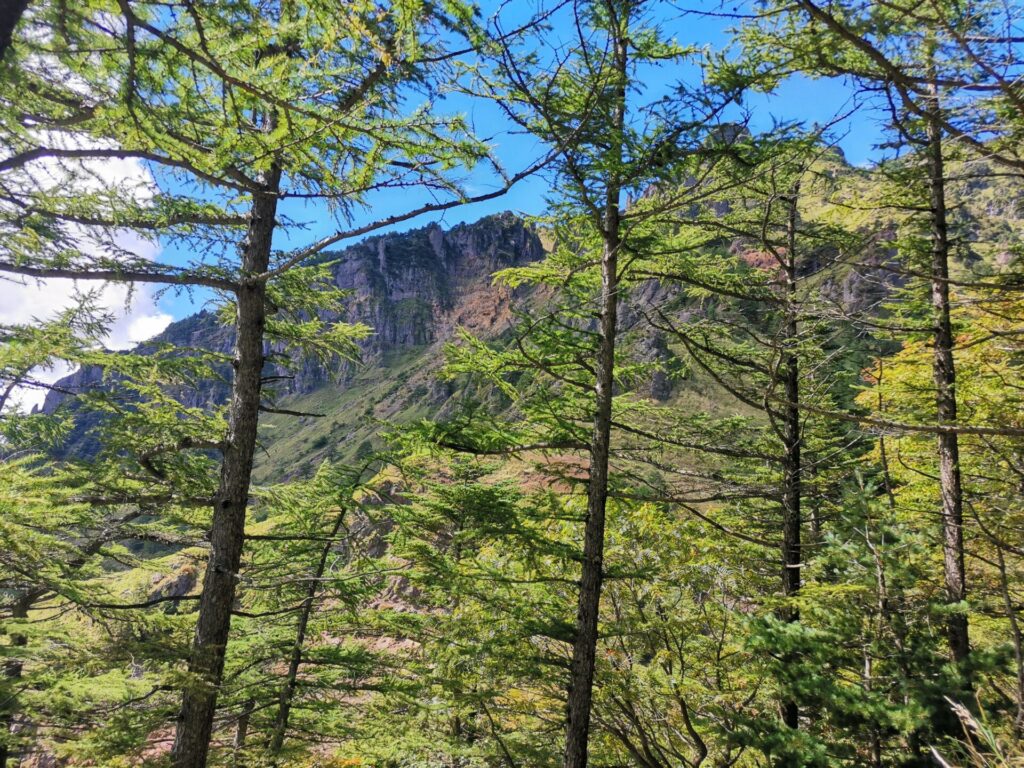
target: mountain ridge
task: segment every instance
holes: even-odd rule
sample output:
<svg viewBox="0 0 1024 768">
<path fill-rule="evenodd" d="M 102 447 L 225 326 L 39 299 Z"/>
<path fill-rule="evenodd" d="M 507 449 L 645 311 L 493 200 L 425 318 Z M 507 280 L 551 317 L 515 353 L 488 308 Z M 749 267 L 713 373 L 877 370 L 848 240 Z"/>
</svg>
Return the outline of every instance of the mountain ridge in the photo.
<svg viewBox="0 0 1024 768">
<path fill-rule="evenodd" d="M 514 214 L 505 212 L 445 229 L 435 223 L 410 231 L 374 236 L 340 251 L 322 254 L 321 261 L 330 262 L 335 286 L 350 293 L 342 312 L 325 320 L 366 323 L 373 331 L 360 345 L 361 362 L 338 361 L 327 366 L 310 359 L 289 368 L 268 365 L 268 374 L 278 376 L 275 396 L 285 399 L 289 410 L 326 415 L 320 419 L 267 414 L 261 421 L 265 448 L 257 462 L 257 476 L 263 479 L 298 474 L 326 457 L 345 462 L 380 444 L 380 425 L 443 415 L 456 387 L 435 377 L 443 359 L 440 348 L 461 328 L 486 339 L 496 338 L 515 325 L 513 306 L 536 289 L 496 285 L 491 277 L 499 270 L 535 262 L 546 255 L 541 233 Z M 872 312 L 903 279 L 888 266 L 897 256 L 890 241 L 897 221 L 861 213 L 854 225 L 876 235 L 852 259 L 830 251 L 807 251 L 800 274 L 812 280 L 812 288 L 845 312 Z M 1014 185 L 990 183 L 968 189 L 952 222 L 971 245 L 958 256 L 962 267 L 975 262 L 1000 264 L 1000 254 L 984 244 L 1001 241 L 1002 229 L 1020 223 L 1024 191 Z M 172 323 L 164 332 L 138 347 L 139 352 L 163 343 L 179 348 L 202 348 L 230 355 L 233 341 L 232 328 L 220 324 L 213 312 L 205 310 Z M 647 327 L 636 340 L 634 351 L 642 360 L 664 363 L 641 388 L 655 400 L 666 401 L 678 387 L 668 374 L 675 354 L 665 339 Z M 69 399 L 63 392 L 103 386 L 101 370 L 85 368 L 59 381 L 42 408 L 50 414 Z M 841 191 L 866 198 L 871 189 L 860 172 L 837 157 L 829 159 L 826 176 L 837 183 L 825 196 Z M 181 395 L 185 406 L 196 407 L 224 403 L 228 394 L 229 368 L 225 363 L 218 379 Z M 644 305 L 669 300 L 682 319 L 696 309 L 678 304 L 678 288 L 649 282 L 637 289 L 635 300 Z M 751 268 L 763 268 L 757 248 L 740 237 L 724 244 L 725 250 L 746 260 Z M 72 431 L 69 453 L 89 453 L 82 434 L 91 426 L 86 419 Z M 1001 214 L 983 233 L 973 230 L 983 211 L 991 214 L 994 205 Z M 632 307 L 622 307 L 624 333 L 640 319 Z M 819 215 L 814 201 L 810 216 Z"/>
<path fill-rule="evenodd" d="M 330 262 L 334 286 L 350 293 L 341 313 L 324 315 L 326 322 L 362 322 L 372 331 L 360 344 L 360 360 L 356 363 L 339 360 L 327 365 L 307 358 L 289 366 L 268 363 L 267 374 L 278 376 L 276 396 L 296 399 L 318 392 L 340 398 L 351 388 L 359 389 L 380 370 L 387 371 L 397 360 L 416 356 L 452 338 L 459 327 L 485 337 L 496 336 L 512 325 L 512 299 L 523 291 L 493 284 L 492 275 L 498 270 L 542 259 L 545 251 L 537 232 L 520 217 L 505 211 L 446 229 L 435 223 L 417 229 L 372 237 L 339 251 L 322 254 L 322 261 Z M 141 354 L 165 344 L 178 349 L 199 349 L 229 355 L 233 345 L 233 328 L 222 324 L 214 311 L 206 309 L 171 323 L 164 331 L 135 348 Z M 72 401 L 75 393 L 106 386 L 100 367 L 84 367 L 61 379 L 46 396 L 41 411 L 51 414 Z M 229 393 L 229 366 L 225 364 L 218 369 L 219 378 L 184 392 L 176 393 L 187 408 L 223 404 Z M 66 455 L 88 455 L 96 447 L 89 434 L 98 424 L 92 415 L 78 418 L 61 452 Z M 399 375 L 410 377 L 438 367 L 439 355 L 429 355 L 413 370 Z"/>
</svg>

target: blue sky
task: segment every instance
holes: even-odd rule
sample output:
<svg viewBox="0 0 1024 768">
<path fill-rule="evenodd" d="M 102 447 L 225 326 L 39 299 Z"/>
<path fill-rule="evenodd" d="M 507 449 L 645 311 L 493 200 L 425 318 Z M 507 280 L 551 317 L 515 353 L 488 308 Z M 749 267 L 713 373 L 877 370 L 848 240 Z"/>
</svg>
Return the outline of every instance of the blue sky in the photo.
<svg viewBox="0 0 1024 768">
<path fill-rule="evenodd" d="M 776 122 L 800 121 L 806 125 L 831 123 L 837 115 L 851 110 L 853 93 L 849 86 L 837 80 L 814 80 L 796 76 L 783 83 L 774 94 L 749 96 L 742 106 L 750 113 L 752 130 L 767 130 Z M 514 173 L 543 152 L 534 138 L 525 136 L 508 124 L 499 108 L 482 100 L 459 96 L 437 104 L 439 110 L 464 112 L 481 136 L 493 137 L 494 151 L 507 170 Z M 552 193 L 547 176 L 540 175 L 524 180 L 505 195 L 492 201 L 457 208 L 442 214 L 427 215 L 391 228 L 400 231 L 436 222 L 445 227 L 464 221 L 473 221 L 492 213 L 509 210 L 528 215 L 542 214 Z M 734 19 L 707 13 L 721 10 L 723 6 L 708 2 L 695 13 L 669 1 L 654 7 L 664 34 L 682 44 L 723 50 L 731 41 L 729 29 L 738 23 Z M 301 246 L 335 231 L 339 225 L 322 204 L 291 204 L 284 211 L 304 226 L 279 231 L 274 246 L 289 249 Z M 874 147 L 879 139 L 878 126 L 868 110 L 860 110 L 834 131 L 849 163 L 868 164 L 875 155 Z M 405 190 L 377 194 L 368 210 L 355 211 L 354 226 L 407 210 L 423 200 Z M 699 76 L 698 70 L 662 67 L 645 75 L 644 92 L 635 97 L 640 101 L 663 94 L 682 78 Z M 159 300 L 160 309 L 178 319 L 194 311 L 210 297 L 207 293 L 183 294 L 167 293 Z M 467 182 L 471 192 L 487 191 L 494 178 L 471 174 Z M 181 263 L 191 255 L 168 244 L 162 255 L 162 260 Z M 517 0 L 513 13 L 525 15 L 535 3 Z M 516 21 L 510 18 L 504 28 L 512 27 Z M 698 0 L 691 0 L 691 7 L 697 7 Z"/>
</svg>

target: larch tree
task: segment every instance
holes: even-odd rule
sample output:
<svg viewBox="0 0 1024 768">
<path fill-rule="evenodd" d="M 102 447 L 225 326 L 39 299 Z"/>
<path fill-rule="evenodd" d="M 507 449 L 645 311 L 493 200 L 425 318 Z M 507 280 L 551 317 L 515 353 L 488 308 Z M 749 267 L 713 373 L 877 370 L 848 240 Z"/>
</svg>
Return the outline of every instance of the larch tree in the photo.
<svg viewBox="0 0 1024 768">
<path fill-rule="evenodd" d="M 528 50 L 508 44 L 498 45 L 496 73 L 482 88 L 501 103 L 507 116 L 552 149 L 556 184 L 562 196 L 543 223 L 550 225 L 556 246 L 553 254 L 541 264 L 503 271 L 496 278 L 512 286 L 541 285 L 555 294 L 541 316 L 523 321 L 510 348 L 502 354 L 472 342 L 453 368 L 486 376 L 530 413 L 522 426 L 493 435 L 486 450 L 565 450 L 582 452 L 586 501 L 580 555 L 580 578 L 569 668 L 563 765 L 568 768 L 586 767 L 603 583 L 606 575 L 604 540 L 611 489 L 618 483 L 611 475 L 617 403 L 627 368 L 621 368 L 621 310 L 657 226 L 675 220 L 708 190 L 685 179 L 709 175 L 717 154 L 704 141 L 735 94 L 669 85 L 670 98 L 644 95 L 644 73 L 672 61 L 682 61 L 694 52 L 663 39 L 653 17 L 653 5 L 635 0 L 559 3 L 547 23 L 550 35 L 545 50 L 554 52 L 551 61 L 537 55 L 534 41 Z M 535 385 L 515 394 L 500 377 L 517 368 L 528 372 Z"/>
<path fill-rule="evenodd" d="M 434 211 L 498 196 L 527 172 L 508 176 L 494 163 L 495 190 L 470 197 L 459 185 L 461 171 L 490 157 L 459 117 L 439 116 L 413 100 L 451 72 L 450 41 L 475 37 L 470 8 L 409 0 L 382 10 L 374 3 L 193 3 L 172 7 L 150 2 L 100 2 L 70 8 L 61 3 L 36 3 L 5 60 L 1 121 L 9 149 L 0 164 L 3 238 L 0 272 L 35 279 L 59 278 L 213 291 L 232 310 L 234 331 L 225 433 L 166 447 L 165 451 L 217 451 L 219 474 L 209 532 L 211 544 L 173 752 L 174 766 L 205 766 L 238 581 L 259 414 L 269 408 L 264 387 L 269 343 L 330 354 L 351 352 L 361 329 L 318 321 L 316 302 L 303 297 L 313 273 L 306 267 L 328 246 Z M 281 246 L 307 203 L 329 208 L 337 225 L 317 240 L 291 250 Z M 391 215 L 354 224 L 353 216 L 385 189 L 420 188 L 422 199 Z M 163 263 L 142 257 L 130 236 L 195 253 Z M 141 170 L 137 180 L 112 179 L 97 169 L 110 159 L 130 161 Z"/>
<path fill-rule="evenodd" d="M 580 32 L 565 60 L 549 70 L 533 70 L 506 47 L 499 68 L 508 86 L 509 115 L 555 149 L 560 179 L 566 184 L 573 216 L 587 231 L 582 240 L 598 250 L 599 289 L 591 309 L 597 328 L 591 332 L 593 363 L 587 387 L 591 389 L 590 436 L 582 443 L 586 445 L 587 497 L 581 557 L 581 570 L 569 673 L 563 767 L 586 768 L 587 753 L 604 561 L 605 516 L 607 511 L 619 301 L 622 297 L 623 224 L 623 194 L 638 180 L 628 167 L 631 139 L 627 113 L 627 93 L 635 73 L 641 4 L 630 1 L 607 0 L 591 3 L 572 3 L 570 10 Z"/>
<path fill-rule="evenodd" d="M 671 445 L 675 436 L 691 435 L 687 444 L 680 440 L 677 462 L 710 469 L 667 475 L 663 498 L 680 504 L 705 524 L 717 525 L 722 534 L 777 547 L 777 594 L 781 596 L 776 613 L 783 626 L 768 628 L 779 659 L 775 676 L 782 724 L 774 754 L 797 754 L 803 741 L 795 731 L 814 716 L 802 710 L 800 698 L 810 698 L 799 681 L 809 670 L 805 648 L 813 631 L 801 627 L 802 586 L 831 515 L 850 434 L 819 414 L 842 398 L 848 385 L 841 371 L 858 350 L 843 343 L 844 329 L 827 321 L 831 296 L 821 290 L 852 237 L 820 215 L 833 171 L 842 164 L 819 135 L 797 136 L 789 129 L 756 137 L 735 126 L 731 145 L 736 162 L 719 164 L 707 201 L 663 238 L 656 257 L 645 268 L 648 275 L 676 291 L 644 311 L 648 322 L 680 351 L 681 368 L 731 406 L 723 415 L 677 412 L 663 405 L 651 431 Z M 738 525 L 732 517 L 734 506 L 744 511 L 748 519 Z"/>
<path fill-rule="evenodd" d="M 923 166 L 920 181 L 928 192 L 921 208 L 927 220 L 930 254 L 926 264 L 908 263 L 907 272 L 926 276 L 931 305 L 936 437 L 939 460 L 940 509 L 946 598 L 951 607 L 946 620 L 950 654 L 959 665 L 966 665 L 970 649 L 965 602 L 968 596 L 964 544 L 964 503 L 960 465 L 954 353 L 949 283 L 952 252 L 947 199 L 947 160 L 954 144 L 984 152 L 985 130 L 977 121 L 976 98 L 968 98 L 971 91 L 1000 91 L 998 72 L 959 57 L 962 35 L 979 36 L 990 26 L 978 9 L 960 8 L 944 3 L 930 3 L 924 6 L 894 5 L 876 11 L 849 3 L 825 8 L 804 0 L 791 7 L 770 9 L 761 23 L 748 29 L 749 52 L 755 61 L 766 61 L 770 79 L 798 70 L 819 76 L 850 77 L 868 94 L 879 98 L 889 114 L 888 127 L 895 143 L 910 145 Z M 966 101 L 958 110 L 942 103 L 948 99 L 953 104 Z M 1012 166 L 1015 161 L 1007 156 L 1004 161 Z M 819 35 L 805 35 L 812 29 Z"/>
</svg>

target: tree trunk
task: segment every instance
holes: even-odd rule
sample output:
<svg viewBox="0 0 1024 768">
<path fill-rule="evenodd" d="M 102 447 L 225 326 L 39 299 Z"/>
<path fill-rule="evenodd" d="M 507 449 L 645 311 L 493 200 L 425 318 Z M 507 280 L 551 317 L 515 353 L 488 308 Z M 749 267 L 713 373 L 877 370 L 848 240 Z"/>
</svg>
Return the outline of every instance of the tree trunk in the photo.
<svg viewBox="0 0 1024 768">
<path fill-rule="evenodd" d="M 330 540 L 324 545 L 314 574 L 309 586 L 300 611 L 296 632 L 285 680 L 279 695 L 279 703 L 269 746 L 272 764 L 276 764 L 276 758 L 283 746 L 287 730 L 291 708 L 297 684 L 297 676 L 302 663 L 305 639 L 309 620 L 334 541 L 341 528 L 344 518 L 344 510 L 337 517 L 329 534 Z"/>
<path fill-rule="evenodd" d="M 254 195 L 252 215 L 243 249 L 241 285 L 237 292 L 236 337 L 233 363 L 234 373 L 229 413 L 229 434 L 224 449 L 219 487 L 215 499 L 210 539 L 211 552 L 205 573 L 189 669 L 194 679 L 184 692 L 172 755 L 173 768 L 205 768 L 219 687 L 221 681 L 244 537 L 245 518 L 256 442 L 264 360 L 265 282 L 255 277 L 268 270 L 281 170 L 275 166 L 265 174 L 264 190 Z"/>
<path fill-rule="evenodd" d="M 0 60 L 2 60 L 12 41 L 14 30 L 30 4 L 30 0 L 5 0 L 0 6 Z"/>
<path fill-rule="evenodd" d="M 933 374 L 936 391 L 937 420 L 940 425 L 955 425 L 957 421 L 957 407 L 948 275 L 949 244 L 946 211 L 942 134 L 937 87 L 933 85 L 927 124 L 927 163 L 930 198 L 931 252 L 931 297 L 934 341 L 933 348 Z M 937 438 L 938 446 L 946 599 L 949 604 L 963 603 L 967 598 L 963 530 L 963 498 L 957 433 L 941 433 Z M 967 615 L 957 611 L 948 615 L 946 628 L 949 647 L 953 660 L 960 665 L 966 661 L 970 652 Z"/>
<path fill-rule="evenodd" d="M 251 698 L 246 700 L 240 713 L 236 725 L 236 729 L 233 744 L 233 748 L 232 765 L 237 767 L 242 765 L 241 753 L 245 746 L 251 717 L 255 707 L 255 701 Z"/>
<path fill-rule="evenodd" d="M 15 688 L 22 675 L 24 660 L 17 657 L 10 657 L 3 666 L 3 676 L 9 691 L 0 705 L 0 755 L 0 768 L 7 768 L 8 762 L 13 756 L 10 744 L 13 735 L 12 731 L 17 710 L 17 702 Z M 11 608 L 11 619 L 27 619 L 29 608 L 36 598 L 31 592 L 29 596 L 21 597 Z M 9 645 L 13 648 L 24 648 L 27 644 L 27 636 L 20 632 L 11 632 Z"/>
<path fill-rule="evenodd" d="M 587 748 L 597 637 L 599 607 L 603 573 L 603 553 L 606 507 L 608 492 L 608 471 L 612 406 L 615 340 L 617 321 L 617 220 L 615 225 L 616 234 L 606 242 L 602 259 L 602 305 L 595 394 L 595 411 L 591 443 L 587 512 L 584 535 L 583 559 L 568 696 L 568 713 L 564 768 L 584 768 L 587 764 Z M 617 208 L 607 219 L 618 220 Z"/>
<path fill-rule="evenodd" d="M 595 408 L 590 450 L 587 515 L 585 524 L 583 558 L 567 703 L 566 741 L 563 762 L 564 768 L 586 768 L 588 757 L 588 741 L 598 628 L 599 607 L 603 574 L 603 557 L 614 378 L 614 360 L 617 330 L 617 304 L 619 296 L 618 258 L 620 246 L 620 203 L 621 193 L 617 170 L 613 170 L 605 191 L 602 228 L 604 241 L 601 264 L 600 326 L 596 359 Z M 610 138 L 617 150 L 620 162 L 625 114 L 625 89 L 627 54 L 624 25 L 614 30 L 614 65 L 619 78 L 612 115 L 614 135 Z"/>
<path fill-rule="evenodd" d="M 796 264 L 797 186 L 789 199 L 789 214 L 787 231 L 786 286 L 787 296 L 785 325 L 783 338 L 784 370 L 786 402 L 783 419 L 783 441 L 784 445 L 782 502 L 783 520 L 782 569 L 782 584 L 784 597 L 793 598 L 798 594 L 801 586 L 801 446 L 802 442 L 800 416 L 799 360 L 795 349 L 798 331 L 796 308 Z M 788 727 L 797 729 L 799 720 L 798 702 L 788 700 L 783 702 L 783 720 Z M 786 621 L 797 622 L 800 618 L 799 609 L 789 608 L 786 612 Z"/>
</svg>

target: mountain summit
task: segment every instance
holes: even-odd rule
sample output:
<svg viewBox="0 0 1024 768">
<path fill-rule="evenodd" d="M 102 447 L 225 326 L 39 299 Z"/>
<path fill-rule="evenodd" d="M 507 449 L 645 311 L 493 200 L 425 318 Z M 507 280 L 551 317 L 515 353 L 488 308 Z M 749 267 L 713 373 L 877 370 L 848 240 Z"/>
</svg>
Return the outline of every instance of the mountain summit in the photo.
<svg viewBox="0 0 1024 768">
<path fill-rule="evenodd" d="M 360 345 L 363 353 L 358 364 L 342 361 L 327 367 L 310 360 L 289 371 L 278 391 L 296 401 L 295 409 L 325 414 L 322 418 L 267 417 L 265 452 L 261 462 L 264 475 L 294 474 L 299 468 L 317 463 L 331 445 L 341 458 L 350 458 L 360 445 L 365 449 L 373 440 L 377 420 L 407 413 L 424 415 L 445 399 L 433 376 L 441 360 L 439 348 L 461 327 L 483 337 L 494 337 L 511 326 L 514 290 L 493 284 L 492 275 L 498 270 L 537 261 L 545 252 L 537 233 L 516 215 L 501 213 L 445 230 L 437 224 L 406 232 L 377 236 L 340 251 L 325 254 L 338 287 L 351 293 L 344 312 L 327 320 L 366 323 L 373 331 Z M 139 348 L 143 351 L 166 343 L 181 349 L 198 348 L 229 354 L 233 343 L 233 329 L 219 323 L 215 313 L 205 310 L 177 321 Z M 101 369 L 85 367 L 60 380 L 44 401 L 43 410 L 51 413 L 72 397 L 68 394 L 103 386 Z M 226 377 L 180 395 L 187 406 L 225 402 L 228 392 Z M 90 453 L 93 449 L 89 433 L 96 424 L 92 418 L 82 418 L 64 446 L 67 453 Z M 267 460 L 282 439 L 282 464 Z"/>
</svg>

